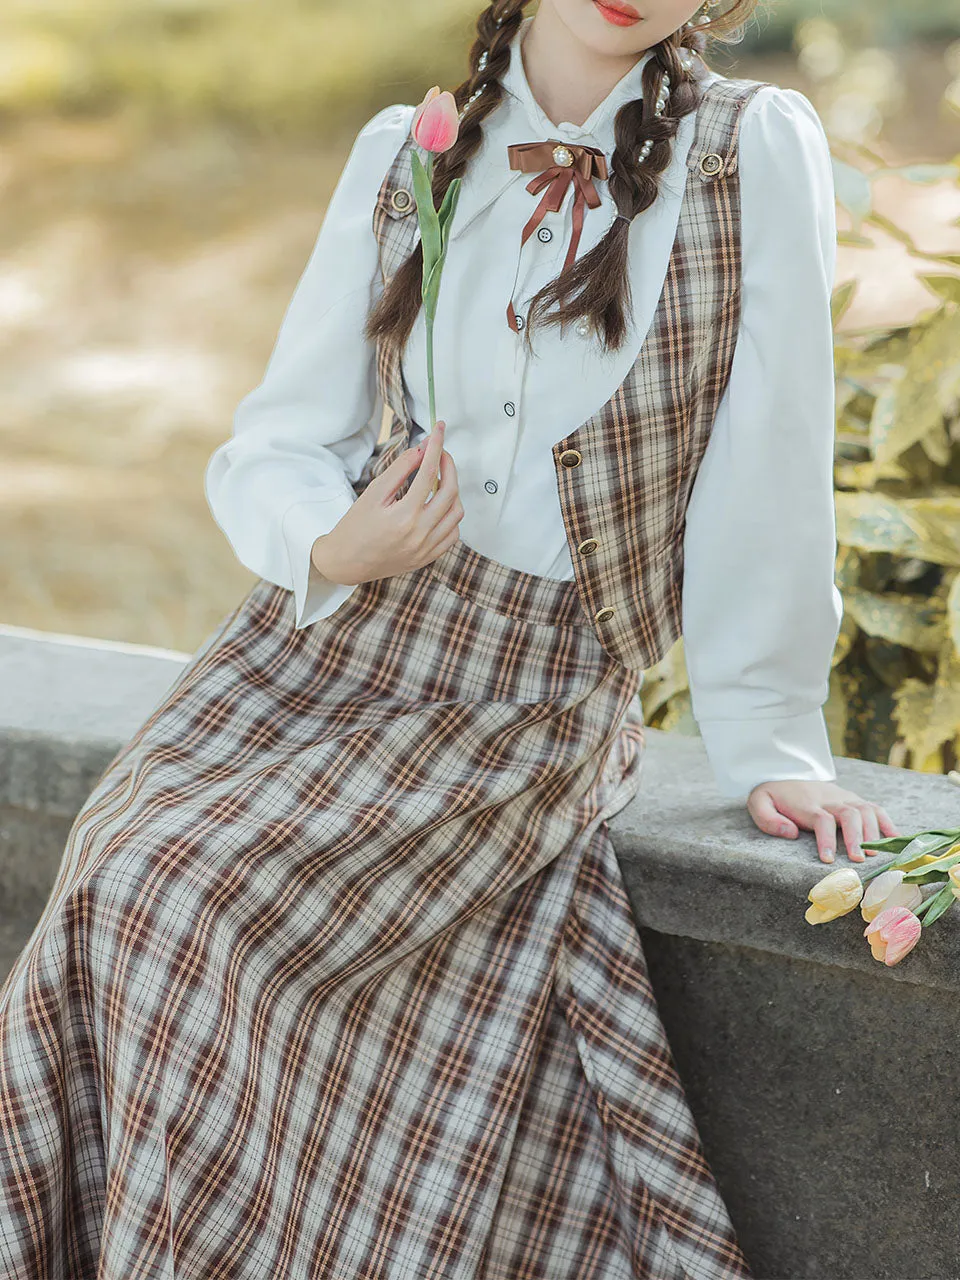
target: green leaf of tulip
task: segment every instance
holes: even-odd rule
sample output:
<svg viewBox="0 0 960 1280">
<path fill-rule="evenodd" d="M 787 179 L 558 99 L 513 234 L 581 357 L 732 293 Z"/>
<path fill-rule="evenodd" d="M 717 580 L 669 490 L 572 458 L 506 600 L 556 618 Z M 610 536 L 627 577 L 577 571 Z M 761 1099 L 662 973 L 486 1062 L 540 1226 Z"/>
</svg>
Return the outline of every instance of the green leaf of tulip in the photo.
<svg viewBox="0 0 960 1280">
<path fill-rule="evenodd" d="M 872 841 L 862 841 L 860 847 L 875 850 L 879 852 L 900 853 L 915 837 L 913 836 L 898 836 Z"/>
<path fill-rule="evenodd" d="M 431 319 L 435 316 L 440 284 L 440 279 L 444 260 L 441 256 L 434 264 L 428 275 L 424 280 L 422 288 L 422 296 L 426 315 Z"/>
<path fill-rule="evenodd" d="M 871 841 L 861 841 L 861 848 L 871 849 L 883 852 L 899 853 L 906 850 L 914 841 L 919 841 L 927 837 L 933 837 L 937 836 L 950 837 L 955 840 L 960 839 L 960 828 L 955 829 L 929 829 L 911 836 L 902 835 Z"/>
<path fill-rule="evenodd" d="M 908 843 L 897 857 L 896 861 L 899 865 L 925 855 L 938 854 L 956 842 L 958 838 L 958 832 L 947 833 L 930 831 L 921 833 Z"/>
<path fill-rule="evenodd" d="M 924 882 L 920 878 L 926 875 L 932 875 L 936 877 L 944 878 L 950 867 L 960 863 L 960 851 L 952 851 L 904 874 L 904 880 L 914 882 Z"/>
<path fill-rule="evenodd" d="M 441 247 L 436 280 L 436 290 L 439 291 L 439 271 L 441 271 L 446 259 L 448 248 L 449 234 L 452 218 L 456 208 L 459 186 L 459 180 L 454 180 L 457 184 L 457 189 L 450 204 L 447 208 L 446 216 L 441 221 Z M 447 202 L 445 197 L 441 210 Z M 434 282 L 431 278 L 431 287 Z"/>
<path fill-rule="evenodd" d="M 951 851 L 957 844 L 960 831 L 954 830 L 950 831 L 930 830 L 919 833 L 910 838 L 899 853 L 888 863 L 875 866 L 865 872 L 863 878 L 865 883 L 886 870 L 897 868 L 907 871 L 924 868 L 937 860 L 937 856 L 946 851 Z M 864 846 L 869 848 L 881 842 L 864 842 Z"/>
<path fill-rule="evenodd" d="M 439 220 L 434 204 L 430 179 L 422 162 L 416 152 L 411 152 L 411 163 L 415 199 L 420 227 L 425 275 L 429 274 L 439 257 L 441 248 L 441 234 Z"/>
<path fill-rule="evenodd" d="M 930 924 L 941 916 L 957 902 L 952 890 L 952 886 L 948 885 L 932 898 L 931 904 L 925 911 L 922 917 L 922 923 L 924 927 Z"/>
<path fill-rule="evenodd" d="M 454 216 L 461 186 L 461 178 L 455 178 L 450 183 L 445 194 L 438 211 L 438 220 L 443 238 Z"/>
</svg>

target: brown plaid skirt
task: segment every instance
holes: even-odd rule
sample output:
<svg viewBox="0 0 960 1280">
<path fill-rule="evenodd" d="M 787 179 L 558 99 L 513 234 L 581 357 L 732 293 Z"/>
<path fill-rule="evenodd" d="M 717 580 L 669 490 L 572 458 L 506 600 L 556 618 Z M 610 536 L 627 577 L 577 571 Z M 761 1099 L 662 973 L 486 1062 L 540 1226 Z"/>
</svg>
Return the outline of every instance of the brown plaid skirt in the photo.
<svg viewBox="0 0 960 1280">
<path fill-rule="evenodd" d="M 666 1040 L 605 821 L 637 792 L 644 749 L 637 677 L 603 652 L 570 583 L 514 570 L 459 543 L 422 570 L 362 584 L 333 615 L 297 631 L 292 593 L 262 579 L 187 665 L 159 706 L 110 764 L 76 818 L 47 907 L 0 993 L 0 1274 L 8 1280 L 723 1280 L 751 1276 L 705 1158 Z"/>
</svg>

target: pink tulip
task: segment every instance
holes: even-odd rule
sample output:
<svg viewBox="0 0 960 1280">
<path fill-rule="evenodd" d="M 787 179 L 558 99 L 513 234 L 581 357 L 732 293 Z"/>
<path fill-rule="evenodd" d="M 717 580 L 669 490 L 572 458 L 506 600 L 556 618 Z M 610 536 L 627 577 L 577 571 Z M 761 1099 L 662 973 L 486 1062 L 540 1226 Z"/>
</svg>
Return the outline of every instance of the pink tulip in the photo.
<svg viewBox="0 0 960 1280">
<path fill-rule="evenodd" d="M 441 153 L 450 149 L 456 142 L 459 130 L 459 114 L 453 94 L 447 91 L 441 92 L 439 86 L 433 86 L 428 92 L 416 110 L 411 126 L 411 134 L 419 146 L 428 152 Z"/>
<path fill-rule="evenodd" d="M 865 929 L 864 934 L 868 939 L 873 957 L 889 966 L 896 964 L 915 946 L 921 935 L 922 927 L 920 918 L 905 906 L 892 906 L 881 911 Z"/>
</svg>

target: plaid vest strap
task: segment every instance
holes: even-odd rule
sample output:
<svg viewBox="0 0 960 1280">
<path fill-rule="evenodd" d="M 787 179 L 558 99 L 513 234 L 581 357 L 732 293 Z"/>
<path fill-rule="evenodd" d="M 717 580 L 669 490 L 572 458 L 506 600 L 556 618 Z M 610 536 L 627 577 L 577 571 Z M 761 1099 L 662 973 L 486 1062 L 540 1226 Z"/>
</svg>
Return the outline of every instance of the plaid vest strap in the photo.
<svg viewBox="0 0 960 1280">
<path fill-rule="evenodd" d="M 373 228 L 378 244 L 381 274 L 386 288 L 398 268 L 413 250 L 419 238 L 419 227 L 414 196 L 411 157 L 415 143 L 409 135 L 402 144 L 383 180 L 373 212 Z M 361 471 L 355 488 L 359 493 L 373 477 L 382 473 L 409 444 L 412 424 L 407 411 L 400 353 L 387 348 L 383 342 L 376 344 L 376 376 L 378 391 L 389 424 L 386 440 L 381 440 Z M 413 480 L 415 473 L 397 490 L 402 497 Z"/>
</svg>

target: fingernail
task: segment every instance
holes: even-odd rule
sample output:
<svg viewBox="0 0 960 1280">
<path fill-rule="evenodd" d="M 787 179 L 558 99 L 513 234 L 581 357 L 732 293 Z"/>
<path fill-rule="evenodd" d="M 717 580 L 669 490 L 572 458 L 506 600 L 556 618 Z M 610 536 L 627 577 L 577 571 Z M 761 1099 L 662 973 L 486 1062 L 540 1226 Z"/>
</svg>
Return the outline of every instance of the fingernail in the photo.
<svg viewBox="0 0 960 1280">
<path fill-rule="evenodd" d="M 788 836 L 790 833 L 790 828 L 784 824 L 779 827 L 779 834 L 782 836 Z"/>
</svg>

